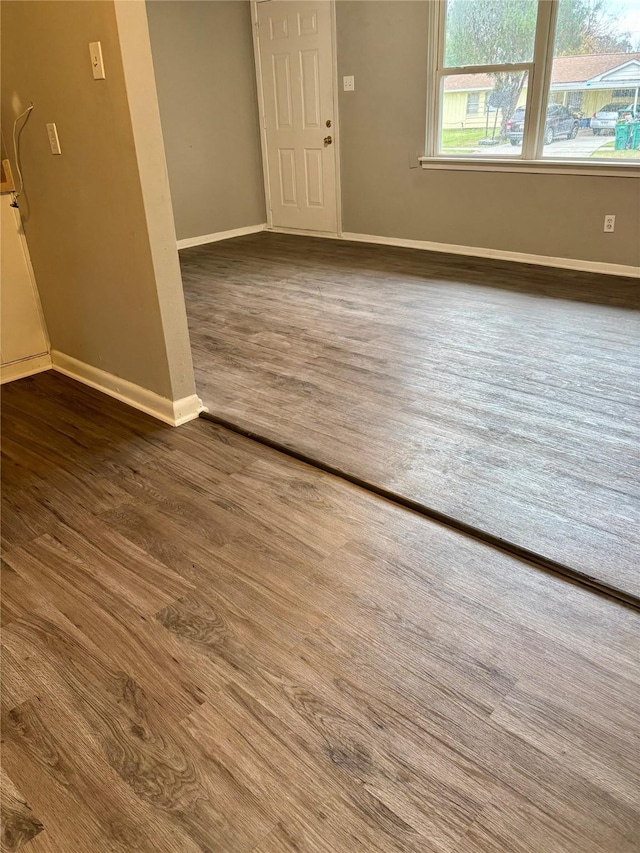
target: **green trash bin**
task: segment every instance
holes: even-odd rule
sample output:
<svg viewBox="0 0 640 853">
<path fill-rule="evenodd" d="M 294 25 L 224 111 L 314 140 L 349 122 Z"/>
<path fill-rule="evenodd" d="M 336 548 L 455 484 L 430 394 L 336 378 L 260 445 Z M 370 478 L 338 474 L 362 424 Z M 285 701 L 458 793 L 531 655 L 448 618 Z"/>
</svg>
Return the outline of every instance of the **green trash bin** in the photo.
<svg viewBox="0 0 640 853">
<path fill-rule="evenodd" d="M 631 126 L 627 121 L 621 121 L 617 123 L 615 130 L 615 139 L 614 150 L 622 150 L 626 149 L 629 141 Z"/>
<path fill-rule="evenodd" d="M 640 149 L 640 120 L 635 120 L 632 125 L 632 130 L 631 147 L 634 151 Z"/>
</svg>

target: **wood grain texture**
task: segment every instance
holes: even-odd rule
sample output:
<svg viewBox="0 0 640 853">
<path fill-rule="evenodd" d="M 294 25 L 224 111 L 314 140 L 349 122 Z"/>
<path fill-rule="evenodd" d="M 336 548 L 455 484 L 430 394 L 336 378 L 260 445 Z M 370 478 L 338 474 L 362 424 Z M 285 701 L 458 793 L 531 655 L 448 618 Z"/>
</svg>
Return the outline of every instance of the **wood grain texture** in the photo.
<svg viewBox="0 0 640 853">
<path fill-rule="evenodd" d="M 0 792 L 2 823 L 0 838 L 0 850 L 4 853 L 13 853 L 43 830 L 43 826 L 22 796 L 4 772 L 0 770 Z"/>
<path fill-rule="evenodd" d="M 63 377 L 43 373 L 3 388 L 3 507 L 8 513 L 3 567 L 2 695 L 3 849 L 37 853 L 197 853 L 514 853 L 636 853 L 640 836 L 640 709 L 640 620 L 636 612 L 545 573 L 357 488 L 201 420 L 173 430 Z"/>
<path fill-rule="evenodd" d="M 637 596 L 640 592 L 640 395 L 640 288 L 636 280 L 375 246 L 265 233 L 181 251 L 181 262 L 199 393 L 211 412 L 355 476 L 405 496 Z"/>
</svg>

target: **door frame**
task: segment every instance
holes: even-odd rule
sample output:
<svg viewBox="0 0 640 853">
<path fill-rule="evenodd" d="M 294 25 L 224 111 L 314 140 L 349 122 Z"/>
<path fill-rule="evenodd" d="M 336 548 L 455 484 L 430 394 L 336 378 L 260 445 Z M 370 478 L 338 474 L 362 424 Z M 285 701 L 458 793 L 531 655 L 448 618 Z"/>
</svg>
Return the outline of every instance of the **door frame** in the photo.
<svg viewBox="0 0 640 853">
<path fill-rule="evenodd" d="M 265 117 L 264 96 L 259 38 L 258 15 L 257 6 L 262 3 L 270 2 L 270 0 L 251 0 L 251 18 L 260 130 L 261 150 L 266 209 L 267 229 L 281 232 L 305 234 L 315 236 L 336 236 L 341 237 L 343 233 L 340 152 L 339 91 L 338 82 L 336 0 L 322 0 L 330 3 L 331 37 L 332 60 L 331 64 L 334 111 L 333 123 L 335 175 L 336 215 L 337 231 L 311 231 L 304 229 L 281 228 L 272 224 L 271 191 L 268 168 L 266 122 Z"/>
</svg>

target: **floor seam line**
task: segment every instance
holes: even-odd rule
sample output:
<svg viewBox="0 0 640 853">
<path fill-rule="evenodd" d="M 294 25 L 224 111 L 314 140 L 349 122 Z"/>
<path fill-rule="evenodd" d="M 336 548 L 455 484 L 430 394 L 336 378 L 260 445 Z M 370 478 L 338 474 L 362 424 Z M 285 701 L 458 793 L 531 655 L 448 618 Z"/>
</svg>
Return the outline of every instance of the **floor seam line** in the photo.
<svg viewBox="0 0 640 853">
<path fill-rule="evenodd" d="M 579 570 L 518 545 L 489 532 L 386 488 L 375 484 L 288 446 L 207 411 L 201 413 L 199 417 L 296 460 L 350 483 L 388 501 L 452 529 L 528 563 L 539 569 L 596 592 L 640 612 L 640 597 L 597 579 Z"/>
</svg>

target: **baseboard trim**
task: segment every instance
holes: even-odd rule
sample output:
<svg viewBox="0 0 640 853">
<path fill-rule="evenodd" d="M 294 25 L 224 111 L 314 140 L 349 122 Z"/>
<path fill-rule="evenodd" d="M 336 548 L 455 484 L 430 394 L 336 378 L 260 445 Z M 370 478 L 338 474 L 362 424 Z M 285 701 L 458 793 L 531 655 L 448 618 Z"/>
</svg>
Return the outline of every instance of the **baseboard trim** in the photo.
<svg viewBox="0 0 640 853">
<path fill-rule="evenodd" d="M 179 426 L 198 417 L 205 408 L 196 394 L 173 401 L 129 381 L 102 370 L 54 349 L 51 354 L 52 365 L 54 370 L 102 392 L 171 426 Z"/>
<path fill-rule="evenodd" d="M 298 229 L 276 226 L 266 226 L 265 230 L 273 233 L 277 233 L 304 236 L 310 236 L 328 239 L 344 239 L 336 232 L 312 231 L 313 230 Z"/>
<path fill-rule="evenodd" d="M 274 233 L 279 233 L 374 244 L 475 257 L 573 270 L 636 278 L 640 278 L 640 267 L 586 260 L 538 255 L 502 250 L 461 245 L 347 232 L 339 234 L 328 232 L 318 232 L 287 228 L 266 226 L 264 230 Z"/>
<path fill-rule="evenodd" d="M 178 250 L 264 231 L 287 234 L 383 245 L 483 258 L 581 271 L 636 278 L 640 278 L 640 266 L 625 265 L 578 259 L 539 255 L 488 248 L 382 236 L 347 232 L 340 234 L 329 232 L 319 232 L 274 226 L 269 226 L 265 223 L 177 241 Z"/>
<path fill-rule="evenodd" d="M 0 384 L 3 384 L 42 372 L 51 369 L 52 365 L 52 360 L 49 353 L 43 353 L 0 366 Z"/>
<path fill-rule="evenodd" d="M 258 233 L 265 230 L 267 226 L 265 222 L 261 224 L 243 227 L 214 233 L 191 238 L 182 239 L 177 241 L 177 246 L 178 250 L 220 241 L 251 234 Z"/>
<path fill-rule="evenodd" d="M 426 241 L 344 232 L 340 238 L 344 240 L 446 253 L 545 266 L 611 275 L 640 278 L 640 267 L 576 259 L 553 257 L 501 250 Z"/>
</svg>

